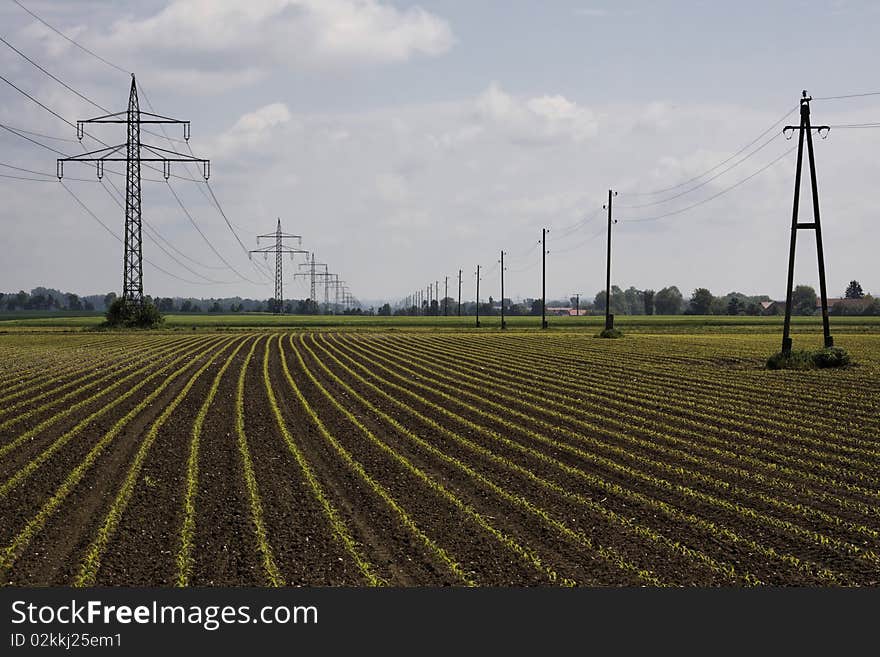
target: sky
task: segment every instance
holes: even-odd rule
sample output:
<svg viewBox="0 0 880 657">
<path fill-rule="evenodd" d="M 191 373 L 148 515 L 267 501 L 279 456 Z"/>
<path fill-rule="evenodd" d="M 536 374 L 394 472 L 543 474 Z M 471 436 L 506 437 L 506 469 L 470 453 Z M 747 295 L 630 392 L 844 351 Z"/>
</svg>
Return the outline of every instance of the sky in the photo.
<svg viewBox="0 0 880 657">
<path fill-rule="evenodd" d="M 880 6 L 875 2 L 609 2 L 557 1 L 219 0 L 20 0 L 22 4 L 118 69 L 79 49 L 38 22 L 11 0 L 0 0 L 0 74 L 71 123 L 101 114 L 126 109 L 132 71 L 141 86 L 141 109 L 192 121 L 191 149 L 211 162 L 211 184 L 232 230 L 212 203 L 197 169 L 175 164 L 168 184 L 157 171 L 144 168 L 143 215 L 146 224 L 144 290 L 153 296 L 272 297 L 271 261 L 252 263 L 245 253 L 281 219 L 283 231 L 303 237 L 297 248 L 312 251 L 364 301 L 397 300 L 438 280 L 454 297 L 459 269 L 463 272 L 462 298 L 473 298 L 476 264 L 482 267 L 481 297 L 499 296 L 499 253 L 506 251 L 505 292 L 515 299 L 541 296 L 541 229 L 547 227 L 547 296 L 560 299 L 579 292 L 589 298 L 604 287 L 607 190 L 614 189 L 613 282 L 624 288 L 707 287 L 719 296 L 733 291 L 784 298 L 797 140 L 786 141 L 781 127 L 799 121 L 796 109 L 802 89 L 810 91 L 813 123 L 836 126 L 880 122 L 880 95 L 830 100 L 820 98 L 880 91 L 877 71 Z M 120 166 L 108 164 L 104 184 L 87 165 L 68 163 L 64 182 L 93 214 L 84 209 L 54 177 L 11 169 L 9 165 L 53 175 L 58 154 L 0 129 L 0 174 L 45 180 L 0 179 L 0 292 L 48 286 L 88 295 L 121 289 L 122 246 L 99 222 L 121 236 L 124 219 L 114 188 L 124 189 Z M 880 294 L 876 190 L 880 172 L 880 129 L 832 128 L 827 139 L 814 139 L 829 293 L 840 297 L 851 279 Z M 70 156 L 101 145 L 87 137 L 80 147 L 73 128 L 0 80 L 0 122 Z M 812 231 L 799 231 L 796 282 L 817 285 L 816 246 Z M 285 298 L 308 296 L 299 255 L 284 260 Z M 88 127 L 90 134 L 112 145 L 125 141 L 120 125 Z M 183 148 L 150 125 L 141 141 L 165 148 Z M 812 203 L 805 169 L 800 220 L 812 221 Z M 83 97 L 38 70 L 8 46 L 15 47 Z M 180 126 L 166 126 L 167 135 L 180 139 Z"/>
</svg>

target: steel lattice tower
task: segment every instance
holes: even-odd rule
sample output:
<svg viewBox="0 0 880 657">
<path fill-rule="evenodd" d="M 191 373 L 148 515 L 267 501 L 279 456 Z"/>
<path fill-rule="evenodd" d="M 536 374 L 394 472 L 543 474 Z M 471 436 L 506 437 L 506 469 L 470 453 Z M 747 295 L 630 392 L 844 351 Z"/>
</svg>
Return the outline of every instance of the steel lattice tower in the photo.
<svg viewBox="0 0 880 657">
<path fill-rule="evenodd" d="M 138 97 L 134 76 L 132 80 L 127 115 L 127 160 L 124 257 L 123 286 L 123 297 L 128 301 L 132 301 L 139 304 L 143 302 L 142 253 L 142 211 L 140 145 L 140 114 Z"/>
<path fill-rule="evenodd" d="M 59 158 L 57 162 L 57 176 L 63 179 L 63 162 L 95 162 L 98 179 L 103 178 L 105 162 L 126 162 L 126 178 L 123 281 L 122 297 L 126 302 L 139 305 L 143 304 L 142 194 L 141 162 L 161 162 L 163 166 L 162 172 L 166 181 L 170 176 L 170 162 L 194 162 L 203 164 L 203 178 L 208 179 L 210 172 L 210 162 L 206 160 L 142 143 L 141 138 L 141 124 L 179 124 L 183 126 L 184 139 L 188 142 L 190 135 L 190 122 L 140 111 L 135 77 L 132 73 L 128 107 L 126 111 L 102 116 L 77 122 L 77 137 L 81 141 L 85 135 L 84 124 L 125 123 L 127 128 L 126 142 L 67 158 Z M 148 156 L 144 158 L 143 151 L 147 151 Z M 125 157 L 120 156 L 124 149 Z"/>
<path fill-rule="evenodd" d="M 270 253 L 274 251 L 275 255 L 275 288 L 272 306 L 272 311 L 275 315 L 283 313 L 283 278 L 282 255 L 286 253 L 291 254 L 291 259 L 295 253 L 308 253 L 308 251 L 287 247 L 282 240 L 287 239 L 296 239 L 301 243 L 301 236 L 288 234 L 282 232 L 279 217 L 275 233 L 256 236 L 258 244 L 260 239 L 270 239 L 274 238 L 275 242 L 273 246 L 266 247 L 249 251 L 249 255 L 255 253 L 263 253 L 265 258 Z"/>
</svg>

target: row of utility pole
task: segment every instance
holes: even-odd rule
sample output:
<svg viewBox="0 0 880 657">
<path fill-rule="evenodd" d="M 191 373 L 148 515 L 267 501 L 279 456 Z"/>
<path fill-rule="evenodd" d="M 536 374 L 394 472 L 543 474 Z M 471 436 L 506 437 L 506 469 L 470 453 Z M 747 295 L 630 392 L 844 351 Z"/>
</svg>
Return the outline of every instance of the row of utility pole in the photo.
<svg viewBox="0 0 880 657">
<path fill-rule="evenodd" d="M 605 324 L 606 328 L 613 328 L 614 315 L 610 313 L 611 299 L 611 225 L 618 222 L 612 218 L 612 199 L 617 193 L 609 189 L 607 209 L 608 225 L 608 242 L 606 266 L 607 270 L 606 283 L 606 307 Z M 432 295 L 432 286 L 428 285 L 425 294 L 420 290 L 406 297 L 402 303 L 405 308 L 416 307 L 419 314 L 432 314 L 432 303 L 436 301 L 436 294 Z M 541 239 L 537 242 L 541 247 L 542 275 L 541 316 L 541 326 L 544 330 L 549 326 L 546 313 L 546 258 L 550 253 L 547 247 L 547 236 L 551 229 L 542 228 Z M 501 330 L 507 329 L 505 311 L 505 276 L 506 268 L 504 260 L 507 252 L 501 249 L 499 263 L 500 269 L 501 305 Z M 481 326 L 479 311 L 480 301 L 481 265 L 477 265 L 475 275 L 476 299 L 475 322 L 476 328 Z M 461 316 L 461 297 L 462 269 L 458 270 L 458 308 L 457 315 Z M 444 316 L 448 316 L 448 276 L 445 276 L 447 294 L 444 298 Z M 580 316 L 580 293 L 576 293 L 576 314 Z M 438 289 L 435 283 L 434 290 Z"/>
</svg>

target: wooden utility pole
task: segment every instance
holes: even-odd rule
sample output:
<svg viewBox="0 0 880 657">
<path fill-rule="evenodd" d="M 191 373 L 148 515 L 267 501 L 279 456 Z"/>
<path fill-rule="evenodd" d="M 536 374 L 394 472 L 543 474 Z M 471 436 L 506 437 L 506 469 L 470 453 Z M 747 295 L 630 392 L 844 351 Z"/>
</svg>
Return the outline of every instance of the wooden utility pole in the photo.
<svg viewBox="0 0 880 657">
<path fill-rule="evenodd" d="M 477 264 L 476 275 L 476 327 L 478 328 L 481 326 L 479 316 L 480 290 L 479 292 L 480 282 L 480 272 L 481 266 Z"/>
<path fill-rule="evenodd" d="M 825 348 L 833 347 L 833 339 L 830 333 L 827 298 L 824 256 L 821 228 L 816 171 L 812 135 L 813 129 L 824 138 L 830 129 L 828 125 L 812 127 L 810 117 L 810 103 L 812 99 L 804 89 L 800 103 L 800 126 L 785 126 L 783 133 L 798 130 L 799 134 L 791 230 L 785 317 L 782 344 L 782 353 L 789 354 L 792 348 L 792 340 L 790 336 L 797 231 L 803 229 L 814 229 L 816 237 L 824 343 Z M 803 150 L 805 136 L 807 145 L 814 220 L 808 223 L 798 223 Z"/>
<path fill-rule="evenodd" d="M 501 250 L 500 258 L 501 284 L 501 328 L 502 330 L 506 329 L 505 313 L 504 302 L 504 270 L 505 272 L 504 260 L 505 252 Z"/>
<path fill-rule="evenodd" d="M 542 250 L 542 298 L 541 302 L 542 312 L 542 316 L 541 329 L 548 329 L 548 323 L 546 319 L 546 256 L 548 252 L 546 248 L 546 235 L 550 230 L 545 228 L 542 231 L 542 238 L 541 242 Z"/>
<path fill-rule="evenodd" d="M 607 259 L 605 311 L 605 330 L 613 329 L 614 320 L 614 316 L 611 312 L 611 250 L 612 228 L 612 223 L 617 223 L 612 217 L 612 198 L 618 194 L 609 188 L 608 192 L 607 215 L 608 219 L 607 238 Z"/>
</svg>

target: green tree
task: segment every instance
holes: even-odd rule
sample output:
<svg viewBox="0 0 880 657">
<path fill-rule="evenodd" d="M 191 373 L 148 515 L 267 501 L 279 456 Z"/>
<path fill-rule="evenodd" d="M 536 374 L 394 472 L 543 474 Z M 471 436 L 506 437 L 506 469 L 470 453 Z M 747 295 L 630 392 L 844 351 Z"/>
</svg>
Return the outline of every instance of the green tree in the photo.
<svg viewBox="0 0 880 657">
<path fill-rule="evenodd" d="M 653 315 L 655 307 L 654 302 L 655 291 L 651 289 L 643 290 L 642 297 L 644 307 L 644 311 L 645 315 Z"/>
<path fill-rule="evenodd" d="M 743 309 L 742 304 L 739 299 L 739 298 L 735 296 L 731 296 L 729 301 L 727 305 L 727 315 L 739 315 Z"/>
<path fill-rule="evenodd" d="M 696 288 L 690 298 L 690 310 L 691 314 L 700 315 L 704 315 L 709 314 L 712 304 L 714 298 L 711 292 L 706 288 Z"/>
<path fill-rule="evenodd" d="M 677 286 L 672 286 L 661 289 L 654 296 L 654 302 L 655 312 L 660 315 L 675 315 L 681 313 L 683 301 L 683 297 Z"/>
<path fill-rule="evenodd" d="M 159 326 L 164 320 L 155 305 L 150 301 L 145 301 L 141 304 L 131 303 L 121 298 L 116 298 L 107 311 L 105 325 L 114 328 L 154 328 Z"/>
<path fill-rule="evenodd" d="M 391 316 L 391 309 L 390 304 L 386 303 L 380 307 L 378 311 L 378 315 L 383 316 Z"/>
<path fill-rule="evenodd" d="M 815 313 L 817 302 L 817 294 L 812 286 L 804 285 L 799 285 L 794 288 L 792 299 L 792 304 L 794 309 L 794 313 L 800 315 L 811 315 Z"/>
<path fill-rule="evenodd" d="M 73 311 L 78 311 L 83 309 L 82 304 L 80 300 L 79 296 L 73 293 L 67 293 L 66 298 L 66 305 L 67 309 Z"/>
<path fill-rule="evenodd" d="M 845 294 L 845 297 L 849 299 L 860 299 L 864 297 L 864 293 L 861 284 L 856 280 L 852 280 L 847 287 Z"/>
</svg>

